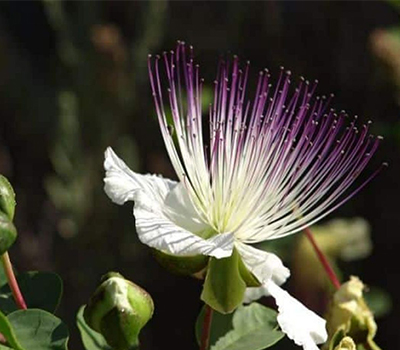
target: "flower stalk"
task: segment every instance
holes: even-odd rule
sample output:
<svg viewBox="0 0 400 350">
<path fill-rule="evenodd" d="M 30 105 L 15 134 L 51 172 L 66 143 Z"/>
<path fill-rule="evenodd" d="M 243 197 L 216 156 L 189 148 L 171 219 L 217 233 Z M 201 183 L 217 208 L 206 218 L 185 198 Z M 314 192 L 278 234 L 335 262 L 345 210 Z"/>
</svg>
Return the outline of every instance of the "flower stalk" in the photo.
<svg viewBox="0 0 400 350">
<path fill-rule="evenodd" d="M 335 288 L 338 289 L 340 288 L 341 284 L 337 276 L 324 253 L 321 251 L 316 242 L 310 229 L 308 227 L 304 229 L 305 233 L 312 246 L 318 257 L 318 258 L 325 270 L 329 279 Z"/>
<path fill-rule="evenodd" d="M 23 310 L 27 309 L 27 306 L 25 301 L 21 292 L 15 276 L 10 259 L 8 252 L 5 252 L 1 257 L 1 259 L 6 276 L 15 301 L 18 308 Z"/>
<path fill-rule="evenodd" d="M 202 329 L 201 341 L 200 346 L 200 350 L 207 350 L 209 347 L 210 334 L 212 319 L 213 314 L 213 310 L 210 306 L 206 304 L 205 307 L 205 311 Z"/>
</svg>

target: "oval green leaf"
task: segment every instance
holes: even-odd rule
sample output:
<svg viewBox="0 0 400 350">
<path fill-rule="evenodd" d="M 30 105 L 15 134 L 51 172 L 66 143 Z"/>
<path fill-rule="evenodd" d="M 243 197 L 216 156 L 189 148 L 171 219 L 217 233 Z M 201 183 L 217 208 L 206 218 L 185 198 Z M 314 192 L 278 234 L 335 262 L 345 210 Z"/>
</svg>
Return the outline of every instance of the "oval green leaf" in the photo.
<svg viewBox="0 0 400 350">
<path fill-rule="evenodd" d="M 0 333 L 6 338 L 7 342 L 11 345 L 14 350 L 24 350 L 18 342 L 16 336 L 16 335 L 7 317 L 1 312 L 0 313 Z"/>
<path fill-rule="evenodd" d="M 239 306 L 233 316 L 233 329 L 217 341 L 215 345 L 211 347 L 211 350 L 259 350 L 267 348 L 273 345 L 285 336 L 279 329 L 278 331 L 278 325 L 276 320 L 277 312 L 258 303 L 253 303 L 247 306 Z"/>
<path fill-rule="evenodd" d="M 229 314 L 222 314 L 214 310 L 211 321 L 210 338 L 209 342 L 210 346 L 214 345 L 220 338 L 233 329 L 232 321 L 233 313 Z M 195 328 L 196 338 L 199 345 L 200 345 L 200 341 L 202 333 L 202 330 L 205 312 L 205 306 L 203 306 L 197 318 Z"/>
<path fill-rule="evenodd" d="M 91 329 L 86 323 L 83 316 L 84 306 L 81 306 L 78 312 L 76 322 L 81 335 L 82 342 L 86 350 L 112 350 L 105 340 L 103 336 L 99 333 Z"/>
<path fill-rule="evenodd" d="M 63 286 L 61 278 L 57 274 L 49 272 L 30 271 L 18 275 L 17 280 L 22 294 L 29 309 L 34 308 L 41 309 L 53 313 L 55 312 L 59 304 L 63 290 Z M 6 285 L 0 288 L 0 308 L 6 315 L 19 309 L 16 305 L 10 289 L 8 285 Z"/>
<path fill-rule="evenodd" d="M 60 319 L 50 313 L 49 312 L 37 309 L 29 309 L 27 310 L 19 310 L 8 315 L 7 318 L 13 330 L 17 340 L 23 350 L 67 350 L 67 344 L 69 336 L 67 327 Z"/>
</svg>

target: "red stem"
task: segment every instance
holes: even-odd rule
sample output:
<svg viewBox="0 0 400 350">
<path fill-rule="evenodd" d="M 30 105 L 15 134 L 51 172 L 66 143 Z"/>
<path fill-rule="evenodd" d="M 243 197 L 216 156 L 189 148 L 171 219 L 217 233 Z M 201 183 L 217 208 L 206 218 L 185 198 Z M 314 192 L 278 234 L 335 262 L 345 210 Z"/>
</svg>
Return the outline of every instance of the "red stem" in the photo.
<svg viewBox="0 0 400 350">
<path fill-rule="evenodd" d="M 205 307 L 205 311 L 203 323 L 201 339 L 200 346 L 200 350 L 207 350 L 209 347 L 210 334 L 212 319 L 213 313 L 213 309 L 209 306 L 206 303 Z"/>
<path fill-rule="evenodd" d="M 304 231 L 306 235 L 314 249 L 318 257 L 326 272 L 328 277 L 336 289 L 339 289 L 341 285 L 337 276 L 330 264 L 328 260 L 321 250 L 319 248 L 314 238 L 310 229 L 305 227 Z"/>
<path fill-rule="evenodd" d="M 20 290 L 16 279 L 14 273 L 11 262 L 9 257 L 8 252 L 5 252 L 1 257 L 5 273 L 11 290 L 17 306 L 20 309 L 27 309 L 27 307 L 24 299 Z"/>
</svg>

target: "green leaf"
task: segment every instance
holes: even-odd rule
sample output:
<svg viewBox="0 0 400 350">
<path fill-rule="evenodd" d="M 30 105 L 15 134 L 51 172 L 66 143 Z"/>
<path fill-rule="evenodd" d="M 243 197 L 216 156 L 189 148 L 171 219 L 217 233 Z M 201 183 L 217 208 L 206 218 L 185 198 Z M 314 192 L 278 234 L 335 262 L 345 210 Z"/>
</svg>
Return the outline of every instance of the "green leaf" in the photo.
<svg viewBox="0 0 400 350">
<path fill-rule="evenodd" d="M 233 329 L 232 320 L 234 313 L 228 314 L 222 314 L 216 311 L 214 311 L 212 316 L 210 332 L 210 340 L 209 342 L 210 346 L 215 344 L 218 340 L 220 338 Z M 202 333 L 203 324 L 205 312 L 205 306 L 203 306 L 200 312 L 196 321 L 195 329 L 196 337 L 198 343 L 200 346 L 200 341 Z"/>
<path fill-rule="evenodd" d="M 392 300 L 388 292 L 378 287 L 369 287 L 367 291 L 364 296 L 365 300 L 376 318 L 378 318 L 387 315 L 391 311 L 392 307 Z"/>
<path fill-rule="evenodd" d="M 15 201 L 15 194 L 13 189 L 9 181 L 2 175 L 0 175 L 0 210 L 5 213 L 10 221 L 12 221 L 14 216 L 16 202 Z"/>
<path fill-rule="evenodd" d="M 240 306 L 235 313 L 233 317 L 233 330 L 229 331 L 225 336 L 219 339 L 215 345 L 211 347 L 211 350 L 260 350 L 271 346 L 284 337 L 284 333 L 278 330 L 278 326 L 276 320 L 277 312 L 257 303 L 253 303 L 247 306 Z"/>
<path fill-rule="evenodd" d="M 60 319 L 45 311 L 37 309 L 29 309 L 27 310 L 20 310 L 12 313 L 7 316 L 9 322 L 14 331 L 15 336 L 23 350 L 67 350 L 67 344 L 69 336 L 67 327 Z M 15 348 L 19 350 L 21 348 Z"/>
<path fill-rule="evenodd" d="M 7 214 L 2 211 L 0 211 L 0 255 L 4 254 L 13 244 L 15 242 L 17 235 L 17 231 L 14 225 L 11 221 Z"/>
<path fill-rule="evenodd" d="M 19 343 L 16 337 L 16 335 L 7 317 L 1 312 L 0 313 L 0 333 L 3 334 L 7 341 L 12 347 L 15 350 L 24 350 Z"/>
<path fill-rule="evenodd" d="M 83 317 L 83 311 L 85 306 L 81 306 L 78 312 L 76 322 L 81 335 L 82 342 L 86 350 L 112 350 L 105 340 L 103 336 L 99 333 L 91 329 L 86 323 Z"/>
<path fill-rule="evenodd" d="M 230 257 L 219 259 L 212 257 L 209 262 L 207 273 L 201 296 L 201 299 L 212 308 L 217 311 L 224 314 L 232 312 L 236 307 L 242 303 L 246 286 L 246 284 L 240 272 L 240 254 L 234 249 Z"/>
<path fill-rule="evenodd" d="M 49 272 L 30 271 L 17 275 L 17 280 L 22 294 L 27 304 L 28 308 L 36 308 L 45 310 L 54 314 L 59 304 L 63 290 L 62 280 L 57 274 Z M 6 315 L 14 311 L 18 310 L 8 284 L 0 288 L 0 308 Z"/>
</svg>

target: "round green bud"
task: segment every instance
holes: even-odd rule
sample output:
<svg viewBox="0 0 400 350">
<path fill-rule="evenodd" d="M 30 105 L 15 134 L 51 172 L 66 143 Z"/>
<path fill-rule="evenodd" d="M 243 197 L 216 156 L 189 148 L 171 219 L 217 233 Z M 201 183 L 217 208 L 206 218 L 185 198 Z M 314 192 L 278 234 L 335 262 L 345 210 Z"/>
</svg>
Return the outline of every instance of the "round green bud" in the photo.
<svg viewBox="0 0 400 350">
<path fill-rule="evenodd" d="M 84 319 L 89 326 L 96 331 L 102 334 L 109 345 L 116 350 L 124 350 L 137 349 L 139 342 L 138 337 L 141 330 L 147 322 L 151 319 L 154 309 L 154 304 L 149 294 L 144 290 L 118 273 L 112 272 L 103 276 L 102 282 L 90 299 L 84 310 Z"/>
<path fill-rule="evenodd" d="M 15 242 L 17 235 L 17 231 L 15 227 L 9 218 L 7 214 L 1 211 L 0 212 L 0 255 L 4 254 L 13 244 Z"/>
<path fill-rule="evenodd" d="M 7 179 L 7 178 L 2 175 L 0 175 L 0 210 L 5 213 L 8 217 L 10 221 L 12 221 L 14 216 L 16 202 L 15 199 L 15 194 L 13 189 L 10 183 Z"/>
</svg>

